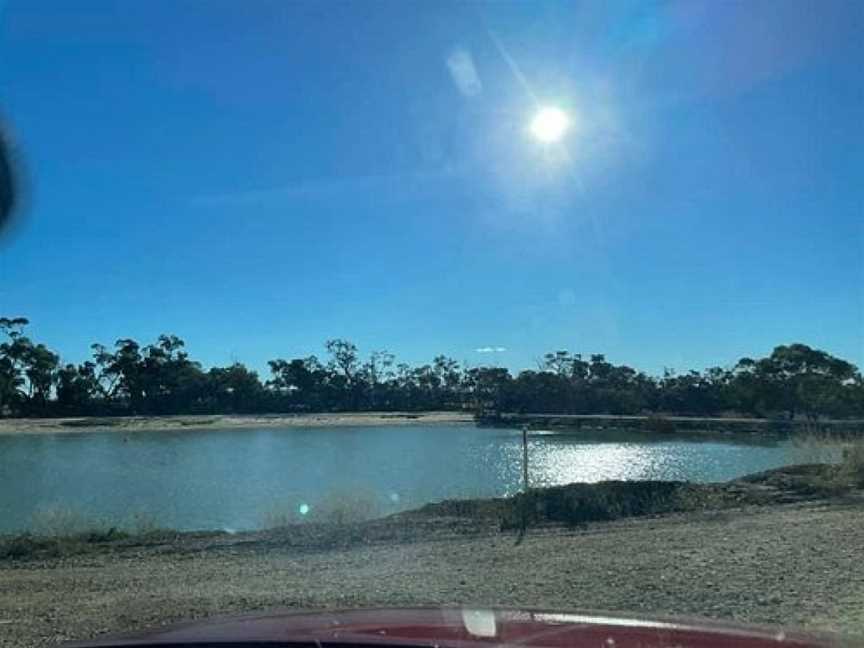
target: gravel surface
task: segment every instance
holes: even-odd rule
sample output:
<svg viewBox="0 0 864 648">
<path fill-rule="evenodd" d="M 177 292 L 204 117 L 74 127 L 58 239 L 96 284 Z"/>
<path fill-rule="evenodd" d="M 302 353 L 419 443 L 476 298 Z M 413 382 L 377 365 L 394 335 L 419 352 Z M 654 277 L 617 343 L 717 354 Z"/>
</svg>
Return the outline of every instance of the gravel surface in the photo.
<svg viewBox="0 0 864 648">
<path fill-rule="evenodd" d="M 479 528 L 429 540 L 313 551 L 269 542 L 222 542 L 174 547 L 126 546 L 122 550 L 40 562 L 0 561 L 0 646 L 47 646 L 65 639 L 79 639 L 216 614 L 285 606 L 303 608 L 452 603 L 544 606 L 703 616 L 864 634 L 864 502 L 824 504 L 809 503 L 593 524 L 579 530 L 552 528 L 531 530 L 522 545 L 514 546 L 514 536 Z"/>
</svg>

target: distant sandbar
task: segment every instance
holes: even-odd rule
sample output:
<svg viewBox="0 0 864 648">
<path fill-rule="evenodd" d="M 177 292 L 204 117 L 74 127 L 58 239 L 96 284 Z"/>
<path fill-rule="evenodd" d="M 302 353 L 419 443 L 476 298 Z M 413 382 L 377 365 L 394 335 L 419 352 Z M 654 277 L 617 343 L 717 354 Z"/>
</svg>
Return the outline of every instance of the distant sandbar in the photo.
<svg viewBox="0 0 864 648">
<path fill-rule="evenodd" d="M 471 414 L 459 412 L 353 412 L 339 413 L 253 415 L 206 415 L 48 418 L 0 419 L 0 434 L 52 434 L 88 431 L 133 433 L 139 431 L 227 429 L 298 427 L 324 427 L 402 425 L 455 424 L 472 423 L 474 419 Z"/>
</svg>

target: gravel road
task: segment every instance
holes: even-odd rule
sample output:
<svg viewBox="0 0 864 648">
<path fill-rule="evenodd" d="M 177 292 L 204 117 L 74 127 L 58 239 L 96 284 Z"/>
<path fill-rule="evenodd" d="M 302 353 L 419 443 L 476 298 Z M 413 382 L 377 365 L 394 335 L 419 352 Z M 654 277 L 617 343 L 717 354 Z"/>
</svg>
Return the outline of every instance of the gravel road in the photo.
<svg viewBox="0 0 864 648">
<path fill-rule="evenodd" d="M 302 608 L 454 603 L 546 606 L 689 615 L 791 625 L 864 634 L 864 502 L 801 504 L 594 524 L 579 530 L 558 529 L 532 530 L 520 546 L 514 546 L 514 537 L 489 530 L 428 540 L 315 551 L 245 542 L 176 548 L 128 547 L 120 551 L 38 562 L 0 561 L 0 646 L 47 646 L 65 639 L 91 637 L 104 632 L 129 630 L 215 614 L 284 606 Z"/>
</svg>

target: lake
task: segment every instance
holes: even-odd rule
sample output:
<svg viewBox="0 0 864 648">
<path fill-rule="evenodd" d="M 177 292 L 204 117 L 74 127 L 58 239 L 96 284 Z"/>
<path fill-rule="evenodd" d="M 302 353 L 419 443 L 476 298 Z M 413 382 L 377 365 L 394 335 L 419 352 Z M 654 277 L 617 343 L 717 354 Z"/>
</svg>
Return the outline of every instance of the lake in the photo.
<svg viewBox="0 0 864 648">
<path fill-rule="evenodd" d="M 241 530 L 259 528 L 275 515 L 312 511 L 341 497 L 363 497 L 383 513 L 406 509 L 446 498 L 500 496 L 517 492 L 521 484 L 521 431 L 468 425 L 400 426 L 134 432 L 130 434 L 98 432 L 0 436 L 0 533 L 23 531 L 51 512 L 70 510 L 84 517 L 120 523 L 139 513 L 162 526 L 184 530 L 203 529 Z M 631 431 L 605 431 L 571 434 L 531 432 L 530 469 L 532 486 L 614 479 L 720 481 L 784 465 L 837 459 L 840 450 L 803 446 L 787 439 L 661 438 Z"/>
</svg>

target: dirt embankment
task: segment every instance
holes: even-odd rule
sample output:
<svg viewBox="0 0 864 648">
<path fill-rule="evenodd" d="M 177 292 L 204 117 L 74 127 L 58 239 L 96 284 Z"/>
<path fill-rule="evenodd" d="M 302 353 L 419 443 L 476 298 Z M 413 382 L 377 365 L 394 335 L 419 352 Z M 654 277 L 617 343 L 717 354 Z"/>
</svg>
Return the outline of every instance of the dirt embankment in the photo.
<svg viewBox="0 0 864 648">
<path fill-rule="evenodd" d="M 799 626 L 864 634 L 864 504 L 857 493 L 828 498 L 803 488 L 821 468 L 776 471 L 711 488 L 707 494 L 720 499 L 694 499 L 690 485 L 626 491 L 619 487 L 552 489 L 548 498 L 535 493 L 532 524 L 522 544 L 515 544 L 515 531 L 500 531 L 508 510 L 518 501 L 486 500 L 447 502 L 368 523 L 325 528 L 305 525 L 248 534 L 169 534 L 96 543 L 92 551 L 63 556 L 0 560 L 0 646 L 47 646 L 63 639 L 91 637 L 104 632 L 131 630 L 186 619 L 279 606 L 306 608 L 455 603 L 604 609 L 708 617 Z M 639 507 L 678 491 L 692 511 L 657 516 L 644 509 L 636 516 L 612 521 L 559 523 L 555 518 L 605 510 L 596 506 L 612 493 Z"/>
</svg>

